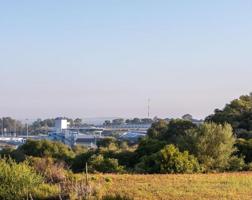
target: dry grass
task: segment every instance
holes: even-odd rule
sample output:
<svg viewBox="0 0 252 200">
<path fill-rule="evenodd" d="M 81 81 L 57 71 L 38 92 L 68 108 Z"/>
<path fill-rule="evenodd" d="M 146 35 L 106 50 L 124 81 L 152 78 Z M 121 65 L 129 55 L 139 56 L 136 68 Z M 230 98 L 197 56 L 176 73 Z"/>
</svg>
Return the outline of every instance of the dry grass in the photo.
<svg viewBox="0 0 252 200">
<path fill-rule="evenodd" d="M 215 200 L 252 200 L 252 173 L 223 173 L 221 174 L 204 174 L 182 175 L 117 175 L 113 174 L 111 175 L 107 174 L 103 175 L 92 175 L 92 184 L 94 184 L 102 190 L 104 194 L 112 194 L 116 193 L 125 194 L 134 197 L 135 200 L 204 200 L 208 199 Z"/>
</svg>

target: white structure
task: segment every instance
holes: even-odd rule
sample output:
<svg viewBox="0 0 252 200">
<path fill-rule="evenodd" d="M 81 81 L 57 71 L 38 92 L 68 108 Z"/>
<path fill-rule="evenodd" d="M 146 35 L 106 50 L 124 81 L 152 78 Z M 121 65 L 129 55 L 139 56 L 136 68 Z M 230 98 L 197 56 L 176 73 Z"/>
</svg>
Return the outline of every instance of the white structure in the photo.
<svg viewBox="0 0 252 200">
<path fill-rule="evenodd" d="M 56 118 L 55 121 L 55 128 L 56 132 L 62 132 L 64 130 L 68 129 L 69 121 L 68 123 L 67 119 L 63 118 Z"/>
</svg>

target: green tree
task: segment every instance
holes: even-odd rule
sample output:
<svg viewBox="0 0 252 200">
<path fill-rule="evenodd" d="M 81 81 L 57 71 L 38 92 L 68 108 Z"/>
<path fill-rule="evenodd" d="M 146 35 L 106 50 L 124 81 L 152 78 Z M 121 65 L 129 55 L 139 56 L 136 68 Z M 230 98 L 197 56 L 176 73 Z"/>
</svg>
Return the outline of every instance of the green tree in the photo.
<svg viewBox="0 0 252 200">
<path fill-rule="evenodd" d="M 202 164 L 206 171 L 213 170 L 223 170 L 227 169 L 229 164 L 229 160 L 232 156 L 236 150 L 234 146 L 235 142 L 235 139 L 233 135 L 232 127 L 228 124 L 221 125 L 213 123 L 205 123 L 198 128 L 195 140 L 195 148 L 197 157 L 200 163 Z"/>
<path fill-rule="evenodd" d="M 210 122 L 221 123 L 221 124 L 228 123 L 233 127 L 235 133 L 238 137 L 251 138 L 252 138 L 252 93 L 249 95 L 244 95 L 239 98 L 234 100 L 230 103 L 225 106 L 223 110 L 216 109 L 214 114 L 207 117 L 206 121 Z"/>
<path fill-rule="evenodd" d="M 243 157 L 244 155 L 244 159 L 246 163 L 248 163 L 252 162 L 252 139 L 248 139 L 248 140 L 240 138 L 240 139 L 237 140 L 235 145 L 237 148 L 238 149 L 237 154 L 238 156 Z"/>
<path fill-rule="evenodd" d="M 145 138 L 141 140 L 139 145 L 137 149 L 136 150 L 137 159 L 139 159 L 143 156 L 150 155 L 159 151 L 167 144 L 166 142 L 161 140 L 149 138 Z"/>
<path fill-rule="evenodd" d="M 182 138 L 186 136 L 188 131 L 192 129 L 195 129 L 197 126 L 190 121 L 186 120 L 176 119 L 177 120 L 172 120 L 169 122 L 167 131 L 165 133 L 162 138 L 163 139 L 167 141 L 171 144 L 179 145 L 180 141 L 181 143 Z"/>
<path fill-rule="evenodd" d="M 186 120 L 177 119 L 173 119 L 168 124 L 167 122 L 163 120 L 153 123 L 152 127 L 148 130 L 148 137 L 152 139 L 156 139 L 161 140 L 166 142 L 166 144 L 173 144 L 177 146 L 182 150 L 187 150 L 188 146 L 187 142 L 188 138 L 188 133 L 192 130 L 197 128 L 197 126 L 190 121 Z"/>
<path fill-rule="evenodd" d="M 149 128 L 147 133 L 148 137 L 149 137 L 153 139 L 158 139 L 163 137 L 163 136 L 166 132 L 168 128 L 167 123 L 165 120 L 160 120 L 158 121 L 153 123 L 151 127 L 152 128 Z"/>
<path fill-rule="evenodd" d="M 178 148 L 177 148 L 173 145 L 166 145 L 166 146 L 159 151 L 159 152 L 152 154 L 149 156 L 144 156 L 141 158 L 141 162 L 139 162 L 136 166 L 136 170 L 140 172 L 146 173 L 191 173 L 200 171 L 200 166 L 196 158 L 188 153 L 188 151 L 180 152 Z"/>
</svg>

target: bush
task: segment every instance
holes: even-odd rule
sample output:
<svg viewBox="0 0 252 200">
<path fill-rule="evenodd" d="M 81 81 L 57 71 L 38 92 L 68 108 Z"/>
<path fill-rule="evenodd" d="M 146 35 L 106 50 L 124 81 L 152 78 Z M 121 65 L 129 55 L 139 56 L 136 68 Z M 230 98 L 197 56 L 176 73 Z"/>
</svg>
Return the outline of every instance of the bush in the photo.
<svg viewBox="0 0 252 200">
<path fill-rule="evenodd" d="M 73 159 L 75 155 L 73 151 L 66 145 L 60 142 L 54 142 L 47 140 L 41 140 L 37 141 L 33 140 L 28 140 L 27 142 L 18 148 L 18 150 L 19 150 L 25 154 L 25 155 L 37 157 L 51 157 L 59 160 L 63 160 L 67 162 L 68 164 Z"/>
<path fill-rule="evenodd" d="M 43 175 L 44 178 L 47 183 L 58 183 L 63 181 L 67 178 L 66 177 L 67 172 L 66 172 L 64 163 L 60 162 L 56 162 L 51 158 L 37 158 L 32 157 L 30 160 L 31 164 L 36 171 L 40 174 Z"/>
<path fill-rule="evenodd" d="M 159 152 L 160 160 L 160 172 L 163 173 L 191 173 L 200 171 L 200 167 L 198 162 L 196 158 L 188 153 L 188 151 L 180 152 L 178 148 L 177 148 L 173 145 L 168 145 Z"/>
<path fill-rule="evenodd" d="M 248 163 L 248 165 L 247 163 L 244 169 L 247 171 L 252 171 L 252 163 Z"/>
<path fill-rule="evenodd" d="M 86 164 L 89 160 L 95 153 L 95 151 L 91 150 L 90 150 L 85 153 L 80 154 L 75 157 L 72 163 L 72 164 L 71 168 L 74 173 L 84 172 L 83 171 L 85 170 L 85 166 Z"/>
<path fill-rule="evenodd" d="M 33 193 L 34 188 L 39 187 L 41 183 L 42 185 L 43 180 L 41 176 L 35 173 L 35 171 L 25 162 L 18 164 L 11 159 L 5 160 L 7 159 L 1 159 L 0 162 L 0 199 L 8 200 L 12 200 L 21 199 L 27 196 L 28 193 Z"/>
<path fill-rule="evenodd" d="M 118 164 L 118 160 L 117 159 L 109 158 L 105 158 L 101 155 L 93 155 L 90 159 L 89 163 L 89 167 L 92 172 L 98 171 L 99 172 L 105 173 L 109 173 L 122 172 L 123 171 L 123 167 Z"/>
<path fill-rule="evenodd" d="M 236 156 L 234 156 L 230 158 L 229 163 L 229 167 L 228 169 L 232 171 L 242 171 L 246 166 L 243 158 L 240 158 Z"/>
<path fill-rule="evenodd" d="M 180 152 L 178 148 L 177 148 L 173 145 L 167 145 L 161 150 L 157 153 L 147 156 L 142 157 L 142 161 L 138 164 L 137 163 L 136 169 L 138 172 L 157 173 L 188 173 L 199 172 L 200 170 L 200 166 L 196 158 L 188 153 L 187 151 L 183 152 Z"/>
<path fill-rule="evenodd" d="M 23 162 L 25 159 L 25 154 L 19 150 L 18 150 L 11 148 L 8 147 L 3 149 L 0 152 L 0 156 L 1 158 L 5 157 L 7 158 L 11 157 L 13 159 L 17 162 Z"/>
</svg>

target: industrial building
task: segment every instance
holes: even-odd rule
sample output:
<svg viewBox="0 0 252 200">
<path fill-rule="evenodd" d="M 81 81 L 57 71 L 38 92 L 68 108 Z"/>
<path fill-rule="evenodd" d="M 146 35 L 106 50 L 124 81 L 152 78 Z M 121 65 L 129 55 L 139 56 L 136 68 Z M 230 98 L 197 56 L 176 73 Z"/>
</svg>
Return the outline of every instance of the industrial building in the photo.
<svg viewBox="0 0 252 200">
<path fill-rule="evenodd" d="M 79 145 L 83 145 L 89 147 L 96 147 L 96 142 L 104 137 L 101 136 L 101 131 L 96 128 L 91 127 L 83 129 L 87 129 L 89 133 L 93 131 L 93 134 L 85 134 L 79 133 L 79 129 L 71 128 L 69 127 L 69 123 L 66 118 L 56 118 L 55 121 L 55 126 L 53 131 L 48 134 L 48 139 L 54 141 L 58 141 L 70 146 Z M 96 135 L 97 131 L 100 134 Z"/>
</svg>

